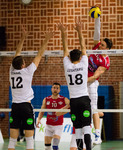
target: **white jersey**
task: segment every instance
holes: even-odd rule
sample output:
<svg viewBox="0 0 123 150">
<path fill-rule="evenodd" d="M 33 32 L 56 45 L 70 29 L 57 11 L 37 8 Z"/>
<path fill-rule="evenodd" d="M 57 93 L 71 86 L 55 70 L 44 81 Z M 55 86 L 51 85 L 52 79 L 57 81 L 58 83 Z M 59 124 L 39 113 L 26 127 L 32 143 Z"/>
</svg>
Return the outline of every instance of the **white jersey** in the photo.
<svg viewBox="0 0 123 150">
<path fill-rule="evenodd" d="M 12 102 L 15 103 L 20 103 L 29 101 L 33 99 L 34 97 L 34 93 L 32 87 L 32 80 L 34 72 L 37 68 L 35 64 L 33 63 L 32 62 L 29 66 L 20 70 L 17 70 L 12 67 L 12 66 L 11 64 L 10 71 L 9 80 L 10 82 L 12 94 Z"/>
<path fill-rule="evenodd" d="M 68 86 L 70 97 L 71 98 L 75 98 L 83 96 L 88 96 L 87 87 L 88 71 L 88 59 L 86 55 L 84 55 L 79 63 L 75 64 L 73 64 L 67 56 L 63 58 L 65 59 L 63 61 L 64 65 L 65 75 Z"/>
</svg>

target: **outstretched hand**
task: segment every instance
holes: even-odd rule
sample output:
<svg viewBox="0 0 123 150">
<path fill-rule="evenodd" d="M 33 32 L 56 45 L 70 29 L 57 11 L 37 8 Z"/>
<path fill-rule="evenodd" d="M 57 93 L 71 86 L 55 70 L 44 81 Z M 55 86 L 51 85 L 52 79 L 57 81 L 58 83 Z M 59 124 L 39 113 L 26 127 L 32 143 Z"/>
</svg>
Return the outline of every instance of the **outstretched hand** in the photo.
<svg viewBox="0 0 123 150">
<path fill-rule="evenodd" d="M 74 29 L 79 32 L 80 31 L 82 30 L 82 22 L 78 21 L 77 21 L 75 25 L 76 26 L 73 26 Z"/>
<path fill-rule="evenodd" d="M 57 25 L 56 25 L 59 30 L 61 30 L 61 32 L 66 32 L 68 25 L 66 25 L 66 26 L 61 23 L 57 23 Z"/>
<path fill-rule="evenodd" d="M 21 27 L 23 32 L 23 36 L 26 37 L 29 35 L 29 31 L 28 33 L 25 29 L 25 26 L 23 24 Z"/>
<path fill-rule="evenodd" d="M 97 7 L 101 9 L 101 5 L 97 4 L 97 5 L 94 6 Z"/>
<path fill-rule="evenodd" d="M 45 35 L 45 39 L 49 40 L 51 38 L 55 35 L 55 31 L 54 31 L 49 28 L 44 34 Z"/>
<path fill-rule="evenodd" d="M 38 120 L 37 119 L 36 127 L 39 128 L 40 128 L 39 125 L 40 124 L 42 123 Z"/>
<path fill-rule="evenodd" d="M 62 115 L 61 112 L 56 112 L 55 115 L 57 116 L 61 116 Z"/>
</svg>

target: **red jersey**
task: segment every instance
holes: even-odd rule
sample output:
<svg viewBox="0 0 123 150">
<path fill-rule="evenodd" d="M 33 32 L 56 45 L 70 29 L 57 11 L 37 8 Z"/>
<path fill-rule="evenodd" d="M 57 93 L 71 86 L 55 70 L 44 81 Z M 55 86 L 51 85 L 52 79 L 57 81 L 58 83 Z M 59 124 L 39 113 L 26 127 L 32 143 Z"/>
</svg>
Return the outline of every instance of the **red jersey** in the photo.
<svg viewBox="0 0 123 150">
<path fill-rule="evenodd" d="M 108 56 L 104 57 L 100 54 L 96 54 L 95 56 L 95 54 L 91 54 L 88 59 L 89 60 L 88 67 L 88 77 L 89 77 L 93 76 L 95 72 L 98 68 L 100 66 L 104 67 L 108 70 L 109 70 L 110 64 L 110 60 Z M 98 48 L 100 44 L 100 42 L 92 49 L 94 50 L 98 49 Z M 97 80 L 99 79 L 98 77 Z"/>
<path fill-rule="evenodd" d="M 64 97 L 60 95 L 59 96 L 57 99 L 52 99 L 52 97 L 50 96 L 46 97 L 46 108 L 49 109 L 59 109 L 65 106 L 65 97 Z M 47 115 L 47 119 L 46 124 L 55 126 L 58 125 L 62 125 L 63 123 L 63 115 L 61 116 L 57 116 L 56 117 L 55 112 L 48 112 Z"/>
</svg>

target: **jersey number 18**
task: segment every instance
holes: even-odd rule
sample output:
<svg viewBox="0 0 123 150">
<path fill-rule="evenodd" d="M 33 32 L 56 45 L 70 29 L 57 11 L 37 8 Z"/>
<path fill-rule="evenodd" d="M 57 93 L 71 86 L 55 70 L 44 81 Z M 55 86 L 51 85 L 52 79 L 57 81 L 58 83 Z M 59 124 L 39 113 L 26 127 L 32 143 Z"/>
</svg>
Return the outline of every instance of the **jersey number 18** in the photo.
<svg viewBox="0 0 123 150">
<path fill-rule="evenodd" d="M 72 77 L 73 76 L 69 74 L 68 77 L 69 75 L 70 81 L 69 85 L 74 85 L 75 84 L 79 85 L 83 83 L 82 74 L 79 74 L 75 75 L 75 81 L 73 81 Z"/>
</svg>

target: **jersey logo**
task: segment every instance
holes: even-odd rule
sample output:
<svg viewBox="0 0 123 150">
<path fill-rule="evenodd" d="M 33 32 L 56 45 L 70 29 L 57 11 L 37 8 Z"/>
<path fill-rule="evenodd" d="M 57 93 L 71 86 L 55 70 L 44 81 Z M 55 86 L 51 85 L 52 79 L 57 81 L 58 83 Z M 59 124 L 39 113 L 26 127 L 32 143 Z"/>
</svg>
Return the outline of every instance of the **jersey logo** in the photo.
<svg viewBox="0 0 123 150">
<path fill-rule="evenodd" d="M 98 68 L 96 64 L 95 65 L 94 61 L 92 57 L 90 57 L 89 67 L 87 67 L 91 70 L 92 67 L 93 69 L 96 70 Z M 91 71 L 93 72 L 95 72 L 95 71 Z M 90 67 L 90 66 L 91 66 L 91 67 Z"/>
<path fill-rule="evenodd" d="M 58 120 L 58 116 L 54 117 L 49 117 L 49 120 L 50 118 L 53 122 L 57 122 Z"/>
<path fill-rule="evenodd" d="M 47 101 L 47 105 L 50 105 L 50 101 Z"/>
<path fill-rule="evenodd" d="M 101 58 L 100 60 L 99 58 L 99 62 L 102 62 Z"/>
<path fill-rule="evenodd" d="M 57 103 L 60 105 L 62 105 L 64 103 L 61 101 Z"/>
</svg>

